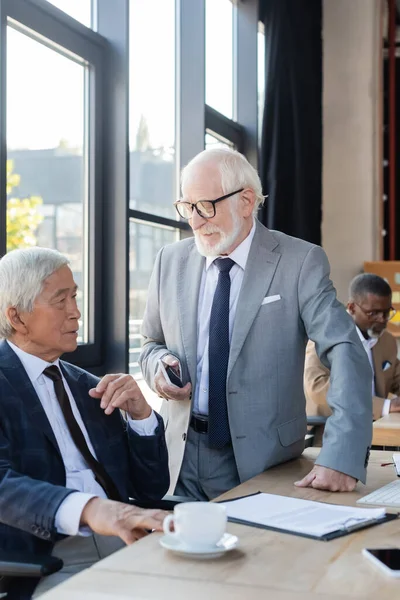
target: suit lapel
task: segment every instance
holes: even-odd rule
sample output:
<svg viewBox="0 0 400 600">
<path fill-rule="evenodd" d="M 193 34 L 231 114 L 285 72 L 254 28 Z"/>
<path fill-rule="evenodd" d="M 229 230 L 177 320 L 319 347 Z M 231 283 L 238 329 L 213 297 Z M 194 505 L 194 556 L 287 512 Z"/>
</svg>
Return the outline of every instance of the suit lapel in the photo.
<svg viewBox="0 0 400 600">
<path fill-rule="evenodd" d="M 257 220 L 255 234 L 251 246 L 238 301 L 231 343 L 228 370 L 228 377 L 237 359 L 246 337 L 264 298 L 270 286 L 281 255 L 277 252 L 273 252 L 278 243 L 270 231 L 264 227 Z M 186 255 L 181 258 L 178 276 L 178 295 L 179 317 L 184 348 L 191 382 L 195 386 L 197 358 L 197 333 L 198 302 L 201 280 L 205 262 L 205 258 L 198 254 L 194 241 Z"/>
<path fill-rule="evenodd" d="M 279 244 L 270 231 L 257 222 L 255 234 L 251 245 L 238 300 L 231 342 L 228 369 L 228 378 L 232 370 L 263 300 L 269 289 L 281 255 L 277 252 L 271 251 Z"/>
<path fill-rule="evenodd" d="M 374 367 L 375 387 L 375 392 L 378 397 L 385 398 L 387 394 L 386 393 L 385 376 L 382 368 L 383 356 L 382 351 L 382 347 L 380 343 L 381 340 L 379 340 L 372 349 L 372 354 Z"/>
<path fill-rule="evenodd" d="M 205 262 L 205 258 L 200 255 L 197 250 L 194 242 L 186 255 L 181 257 L 178 276 L 178 295 L 179 317 L 185 354 L 189 372 L 190 380 L 194 389 L 196 376 L 197 354 L 197 330 L 198 304 L 201 280 Z"/>
<path fill-rule="evenodd" d="M 17 397 L 21 399 L 30 417 L 30 423 L 42 432 L 60 455 L 60 451 L 54 434 L 41 403 L 25 370 L 21 362 L 15 353 L 4 340 L 0 345 L 0 363 L 3 373 L 15 391 Z"/>
</svg>

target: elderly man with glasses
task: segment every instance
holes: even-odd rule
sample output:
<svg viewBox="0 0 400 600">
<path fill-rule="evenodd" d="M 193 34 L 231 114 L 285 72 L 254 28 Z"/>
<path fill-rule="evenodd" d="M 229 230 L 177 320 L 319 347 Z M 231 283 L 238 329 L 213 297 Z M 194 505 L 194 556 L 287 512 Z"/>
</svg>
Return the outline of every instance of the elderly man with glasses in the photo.
<svg viewBox="0 0 400 600">
<path fill-rule="evenodd" d="M 400 362 L 397 357 L 397 344 L 395 338 L 386 330 L 387 322 L 393 318 L 396 313 L 392 306 L 392 291 L 388 283 L 382 278 L 374 274 L 364 273 L 355 277 L 350 284 L 347 308 L 355 323 L 357 332 L 370 362 L 373 373 L 372 381 L 373 415 L 375 420 L 391 412 L 400 412 Z M 319 361 L 314 342 L 309 342 L 307 347 L 304 377 L 304 384 L 307 401 L 307 414 L 311 416 L 331 416 L 331 411 L 327 403 L 327 395 L 330 384 L 330 370 Z"/>
<path fill-rule="evenodd" d="M 372 412 L 369 381 L 371 369 L 351 319 L 337 299 L 329 275 L 329 264 L 321 247 L 266 229 L 255 217 L 263 198 L 260 180 L 256 171 L 240 153 L 227 149 L 213 149 L 202 152 L 185 167 L 182 174 L 183 199 L 175 204 L 180 216 L 188 220 L 195 236 L 164 248 L 158 253 L 151 281 L 142 330 L 145 339 L 140 361 L 146 381 L 164 400 L 162 408 L 170 460 L 171 489 L 177 493 L 203 500 L 212 498 L 270 467 L 300 455 L 303 451 L 306 428 L 305 400 L 302 386 L 305 349 L 308 337 L 316 341 L 319 355 L 324 363 L 343 373 L 338 385 L 333 385 L 329 400 L 333 408 L 348 404 L 343 424 L 337 415 L 330 418 L 330 434 L 314 468 L 298 485 L 340 491 L 353 490 L 357 479 L 364 480 L 372 433 Z"/>
</svg>

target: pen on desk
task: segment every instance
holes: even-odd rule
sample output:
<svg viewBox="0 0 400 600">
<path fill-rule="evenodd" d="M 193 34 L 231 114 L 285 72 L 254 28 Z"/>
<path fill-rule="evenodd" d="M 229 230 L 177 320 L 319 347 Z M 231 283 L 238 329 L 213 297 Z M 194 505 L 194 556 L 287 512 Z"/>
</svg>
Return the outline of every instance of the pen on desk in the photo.
<svg viewBox="0 0 400 600">
<path fill-rule="evenodd" d="M 383 463 L 382 462 L 381 467 L 392 465 L 394 465 L 394 464 L 393 462 L 389 462 L 385 463 Z"/>
</svg>

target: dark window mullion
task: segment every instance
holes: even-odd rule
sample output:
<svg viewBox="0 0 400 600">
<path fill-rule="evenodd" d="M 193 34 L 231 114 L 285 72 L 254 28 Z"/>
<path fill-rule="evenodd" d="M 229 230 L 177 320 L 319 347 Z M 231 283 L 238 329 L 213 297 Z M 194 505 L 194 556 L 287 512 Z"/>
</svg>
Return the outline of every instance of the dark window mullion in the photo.
<svg viewBox="0 0 400 600">
<path fill-rule="evenodd" d="M 214 132 L 223 138 L 232 142 L 239 151 L 244 153 L 245 143 L 245 130 L 240 124 L 226 117 L 211 107 L 207 105 L 205 107 L 205 129 Z"/>
<path fill-rule="evenodd" d="M 180 220 L 176 220 L 153 214 L 140 211 L 133 209 L 129 209 L 128 214 L 128 218 L 138 220 L 143 222 L 152 223 L 169 227 L 182 230 L 191 230 L 190 226 L 186 221 Z"/>
</svg>

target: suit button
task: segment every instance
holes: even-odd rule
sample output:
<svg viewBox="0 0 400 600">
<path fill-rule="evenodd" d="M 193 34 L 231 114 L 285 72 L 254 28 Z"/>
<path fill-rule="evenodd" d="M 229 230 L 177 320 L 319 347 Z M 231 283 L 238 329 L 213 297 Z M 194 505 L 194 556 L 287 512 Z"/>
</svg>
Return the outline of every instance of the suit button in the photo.
<svg viewBox="0 0 400 600">
<path fill-rule="evenodd" d="M 48 539 L 52 536 L 51 535 L 49 531 L 47 530 L 46 529 L 43 533 L 43 538 Z"/>
<path fill-rule="evenodd" d="M 32 533 L 37 534 L 39 532 L 39 528 L 35 525 L 32 525 L 31 528 Z"/>
<path fill-rule="evenodd" d="M 182 440 L 185 441 L 186 441 L 187 435 L 188 434 L 184 433 L 182 435 Z"/>
</svg>

